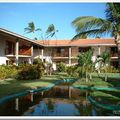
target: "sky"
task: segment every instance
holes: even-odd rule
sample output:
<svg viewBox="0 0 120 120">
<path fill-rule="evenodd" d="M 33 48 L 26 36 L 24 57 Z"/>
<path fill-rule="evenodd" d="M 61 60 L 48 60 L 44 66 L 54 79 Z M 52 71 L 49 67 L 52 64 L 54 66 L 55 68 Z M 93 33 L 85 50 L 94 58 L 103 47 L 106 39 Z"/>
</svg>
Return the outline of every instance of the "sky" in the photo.
<svg viewBox="0 0 120 120">
<path fill-rule="evenodd" d="M 0 3 L 0 27 L 6 29 L 24 36 L 32 39 L 36 37 L 39 39 L 41 39 L 41 37 L 39 36 L 43 35 L 44 36 L 48 26 L 53 23 L 58 31 L 56 34 L 57 38 L 58 39 L 72 39 L 76 33 L 74 28 L 71 23 L 75 18 L 82 16 L 93 16 L 98 17 L 105 18 L 105 3 L 35 3 L 31 2 L 33 3 Z M 25 34 L 24 29 L 24 28 L 28 26 L 28 23 L 32 22 L 32 20 L 35 24 L 36 28 L 41 28 L 42 30 L 42 32 L 36 32 L 35 34 L 31 33 L 29 34 Z M 54 37 L 50 39 L 55 39 Z"/>
</svg>

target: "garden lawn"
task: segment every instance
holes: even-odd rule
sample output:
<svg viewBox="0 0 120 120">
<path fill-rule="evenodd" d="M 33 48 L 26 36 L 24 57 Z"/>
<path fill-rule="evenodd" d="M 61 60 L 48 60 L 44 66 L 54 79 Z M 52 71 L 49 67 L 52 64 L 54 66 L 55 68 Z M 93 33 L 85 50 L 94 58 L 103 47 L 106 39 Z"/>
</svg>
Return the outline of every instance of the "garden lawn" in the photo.
<svg viewBox="0 0 120 120">
<path fill-rule="evenodd" d="M 47 75 L 42 77 L 41 79 L 35 80 L 16 80 L 12 79 L 4 80 L 0 80 L 0 98 L 5 96 L 8 95 L 13 94 L 18 92 L 27 90 L 41 87 L 48 86 L 50 84 L 52 84 L 58 80 L 61 80 L 62 78 L 66 78 L 65 74 L 63 77 L 62 74 L 60 78 L 60 76 L 56 74 L 56 75 L 47 76 Z"/>
<path fill-rule="evenodd" d="M 92 80 L 90 80 L 87 82 L 86 83 L 85 78 L 80 79 L 73 84 L 75 87 L 75 85 L 78 86 L 88 86 L 92 85 L 98 87 L 120 87 L 120 74 L 116 73 L 112 74 L 107 74 L 108 77 L 106 82 L 104 76 L 106 75 L 103 73 L 102 75 L 101 73 L 99 77 L 97 74 L 92 75 Z M 104 100 L 109 101 L 108 104 L 109 102 L 111 103 L 115 103 L 113 102 L 118 103 L 119 103 L 120 99 L 120 90 L 116 90 L 114 91 L 93 91 L 91 95 L 92 95 L 97 98 L 100 98 Z"/>
<path fill-rule="evenodd" d="M 75 86 L 76 85 L 77 86 L 81 85 L 79 86 L 83 85 L 86 86 L 84 85 L 88 86 L 92 85 L 95 86 L 99 86 L 108 87 L 112 87 L 113 85 L 111 83 L 103 81 L 102 79 L 97 77 L 98 78 L 93 78 L 93 79 L 88 81 L 87 83 L 85 80 L 85 78 L 80 79 L 73 84 Z"/>
</svg>

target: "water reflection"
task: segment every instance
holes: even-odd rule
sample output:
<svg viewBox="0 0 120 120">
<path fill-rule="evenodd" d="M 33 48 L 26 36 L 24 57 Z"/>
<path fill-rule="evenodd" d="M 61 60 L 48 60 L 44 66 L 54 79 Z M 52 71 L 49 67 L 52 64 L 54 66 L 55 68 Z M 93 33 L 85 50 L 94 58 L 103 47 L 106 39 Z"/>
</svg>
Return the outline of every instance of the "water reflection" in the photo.
<svg viewBox="0 0 120 120">
<path fill-rule="evenodd" d="M 23 115 L 28 116 L 99 116 L 108 115 L 112 115 L 112 111 L 102 110 L 104 109 L 98 108 L 96 107 L 91 104 L 90 103 L 87 99 L 88 91 L 82 91 L 78 89 L 71 89 L 71 96 L 69 99 L 69 86 L 56 86 L 50 90 L 43 93 L 35 93 L 33 96 L 33 100 L 31 100 L 31 94 L 20 98 L 18 98 L 19 104 L 18 106 L 19 110 L 16 110 L 16 99 L 12 100 L 5 104 L 0 106 L 0 115 L 3 116 L 15 116 L 19 115 L 19 116 Z"/>
<path fill-rule="evenodd" d="M 52 99 L 53 100 L 47 99 L 43 99 L 43 101 L 40 101 L 39 105 L 38 105 L 34 108 L 33 109 L 35 110 L 29 110 L 23 115 L 38 116 L 70 116 L 79 115 L 79 111 L 77 109 L 74 104 L 67 100 L 66 102 L 66 100 Z"/>
</svg>

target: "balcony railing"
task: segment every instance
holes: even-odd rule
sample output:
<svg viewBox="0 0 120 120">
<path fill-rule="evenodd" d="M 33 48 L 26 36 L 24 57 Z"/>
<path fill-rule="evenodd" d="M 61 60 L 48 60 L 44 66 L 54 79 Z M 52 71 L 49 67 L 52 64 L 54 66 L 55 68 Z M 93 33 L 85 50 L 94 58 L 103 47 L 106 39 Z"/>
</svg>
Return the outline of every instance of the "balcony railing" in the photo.
<svg viewBox="0 0 120 120">
<path fill-rule="evenodd" d="M 53 53 L 52 56 L 55 57 L 68 57 L 69 56 L 68 53 Z"/>
<path fill-rule="evenodd" d="M 111 54 L 111 57 L 118 57 L 118 53 L 116 52 L 111 53 L 113 52 L 109 53 Z"/>
</svg>

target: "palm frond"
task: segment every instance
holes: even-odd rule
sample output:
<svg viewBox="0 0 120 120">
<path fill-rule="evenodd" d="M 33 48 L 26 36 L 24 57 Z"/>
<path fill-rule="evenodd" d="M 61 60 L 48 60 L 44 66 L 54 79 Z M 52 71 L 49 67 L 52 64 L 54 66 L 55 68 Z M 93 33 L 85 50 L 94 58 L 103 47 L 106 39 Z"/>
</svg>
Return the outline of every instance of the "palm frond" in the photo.
<svg viewBox="0 0 120 120">
<path fill-rule="evenodd" d="M 105 10 L 107 20 L 112 21 L 110 22 L 117 23 L 115 22 L 119 23 L 118 22 L 120 23 L 120 4 L 118 3 L 107 3 L 106 6 L 106 12 Z"/>
<path fill-rule="evenodd" d="M 36 29 L 34 30 L 36 31 L 42 31 L 42 29 L 38 28 Z"/>
<path fill-rule="evenodd" d="M 48 34 L 54 31 L 55 31 L 55 26 L 52 24 L 51 23 L 48 27 L 47 31 L 46 29 L 46 34 Z"/>
<path fill-rule="evenodd" d="M 81 31 L 85 31 L 85 30 L 98 28 L 102 26 L 104 25 L 102 24 L 104 24 L 109 21 L 99 18 L 98 18 L 91 16 L 87 16 L 85 17 L 79 17 L 75 19 L 72 23 L 72 25 L 76 28 L 76 32 L 79 33 Z"/>
</svg>

